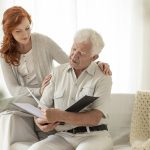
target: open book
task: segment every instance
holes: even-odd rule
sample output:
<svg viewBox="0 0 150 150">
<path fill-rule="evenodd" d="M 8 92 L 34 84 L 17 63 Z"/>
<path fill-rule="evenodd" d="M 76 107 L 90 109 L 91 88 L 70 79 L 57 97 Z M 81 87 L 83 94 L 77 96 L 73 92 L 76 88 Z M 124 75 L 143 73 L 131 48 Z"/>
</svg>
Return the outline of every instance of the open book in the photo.
<svg viewBox="0 0 150 150">
<path fill-rule="evenodd" d="M 74 112 L 78 112 L 90 104 L 95 101 L 98 97 L 88 96 L 86 95 L 83 97 L 75 103 L 65 110 L 65 111 Z M 41 117 L 42 115 L 42 113 L 40 109 L 28 103 L 13 103 L 14 105 L 21 108 L 31 114 L 32 114 L 37 117 Z"/>
</svg>

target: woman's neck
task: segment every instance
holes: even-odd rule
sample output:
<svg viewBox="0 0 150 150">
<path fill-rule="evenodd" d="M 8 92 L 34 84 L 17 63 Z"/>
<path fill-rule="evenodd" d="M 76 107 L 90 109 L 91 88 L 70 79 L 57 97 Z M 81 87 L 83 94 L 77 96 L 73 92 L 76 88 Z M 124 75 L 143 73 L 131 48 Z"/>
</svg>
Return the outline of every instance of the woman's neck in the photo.
<svg viewBox="0 0 150 150">
<path fill-rule="evenodd" d="M 32 48 L 31 39 L 30 39 L 28 43 L 25 45 L 22 44 L 18 45 L 18 50 L 21 54 L 25 54 L 29 52 Z"/>
</svg>

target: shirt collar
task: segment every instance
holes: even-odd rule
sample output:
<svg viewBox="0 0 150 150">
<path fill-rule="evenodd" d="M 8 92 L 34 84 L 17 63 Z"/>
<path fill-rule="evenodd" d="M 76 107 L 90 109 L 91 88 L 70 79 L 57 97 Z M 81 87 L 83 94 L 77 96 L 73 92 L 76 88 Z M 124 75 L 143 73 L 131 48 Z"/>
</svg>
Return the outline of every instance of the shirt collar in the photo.
<svg viewBox="0 0 150 150">
<path fill-rule="evenodd" d="M 91 62 L 91 64 L 84 70 L 91 75 L 95 75 L 94 74 L 96 70 L 97 64 L 95 62 Z M 67 68 L 67 71 L 72 70 L 72 68 L 70 64 L 69 64 Z"/>
</svg>

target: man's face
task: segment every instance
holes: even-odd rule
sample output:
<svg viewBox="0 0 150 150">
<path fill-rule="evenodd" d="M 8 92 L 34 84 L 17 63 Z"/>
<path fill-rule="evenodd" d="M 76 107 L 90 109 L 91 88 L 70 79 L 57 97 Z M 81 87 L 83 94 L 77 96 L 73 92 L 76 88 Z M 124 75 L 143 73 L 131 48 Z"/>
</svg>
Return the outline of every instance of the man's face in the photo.
<svg viewBox="0 0 150 150">
<path fill-rule="evenodd" d="M 92 60 L 93 62 L 93 58 L 91 52 L 92 47 L 92 43 L 89 41 L 80 43 L 74 42 L 72 47 L 69 59 L 70 64 L 72 67 L 73 68 L 76 70 L 82 70 L 88 67 L 91 62 Z"/>
</svg>

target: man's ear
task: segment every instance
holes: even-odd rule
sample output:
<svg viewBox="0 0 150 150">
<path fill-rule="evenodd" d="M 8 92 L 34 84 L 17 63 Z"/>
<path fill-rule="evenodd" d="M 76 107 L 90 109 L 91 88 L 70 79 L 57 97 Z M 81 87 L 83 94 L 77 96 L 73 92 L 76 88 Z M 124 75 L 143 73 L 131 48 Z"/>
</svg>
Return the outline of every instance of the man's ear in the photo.
<svg viewBox="0 0 150 150">
<path fill-rule="evenodd" d="M 92 57 L 93 61 L 94 61 L 99 58 L 99 55 L 95 55 Z"/>
</svg>

